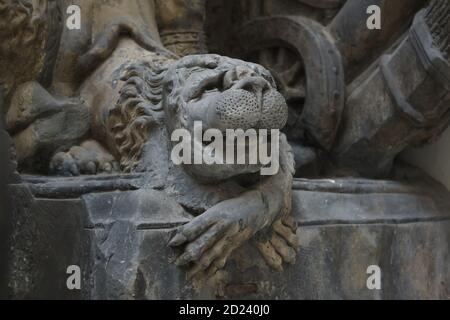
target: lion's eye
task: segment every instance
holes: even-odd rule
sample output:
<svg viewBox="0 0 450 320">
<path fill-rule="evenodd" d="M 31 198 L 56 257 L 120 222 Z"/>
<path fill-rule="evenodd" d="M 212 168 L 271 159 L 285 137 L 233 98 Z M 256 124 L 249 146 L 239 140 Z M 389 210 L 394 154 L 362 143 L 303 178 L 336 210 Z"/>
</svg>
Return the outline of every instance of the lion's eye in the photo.
<svg viewBox="0 0 450 320">
<path fill-rule="evenodd" d="M 213 88 L 211 89 L 205 90 L 204 94 L 219 92 L 220 92 L 217 88 Z"/>
<path fill-rule="evenodd" d="M 216 94 L 222 92 L 215 86 L 210 86 L 212 87 L 205 88 L 200 95 L 195 99 L 200 100 L 206 97 L 207 96 L 212 94 Z"/>
<path fill-rule="evenodd" d="M 209 80 L 204 83 L 204 85 L 201 90 L 201 94 L 196 98 L 201 99 L 203 95 L 206 95 L 215 93 L 219 93 L 223 91 L 223 80 L 222 82 L 223 77 L 216 77 L 208 79 Z"/>
<path fill-rule="evenodd" d="M 223 73 L 218 72 L 214 70 L 209 70 L 198 74 L 189 81 L 185 91 L 188 101 L 193 100 L 201 100 L 204 94 L 210 94 L 214 93 L 221 92 L 223 87 Z"/>
<path fill-rule="evenodd" d="M 219 83 L 211 83 L 209 84 L 207 85 L 209 86 L 204 87 L 203 92 L 203 93 L 218 92 L 219 90 Z"/>
</svg>

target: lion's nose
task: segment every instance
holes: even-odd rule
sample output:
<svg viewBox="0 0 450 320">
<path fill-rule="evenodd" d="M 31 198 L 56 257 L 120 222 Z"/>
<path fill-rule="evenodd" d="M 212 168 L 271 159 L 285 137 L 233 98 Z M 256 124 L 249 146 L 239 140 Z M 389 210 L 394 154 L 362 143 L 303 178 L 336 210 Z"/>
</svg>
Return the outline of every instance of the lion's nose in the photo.
<svg viewBox="0 0 450 320">
<path fill-rule="evenodd" d="M 261 108 L 254 94 L 242 89 L 237 89 L 235 90 L 228 90 L 222 93 L 218 99 L 211 102 L 210 106 L 206 115 L 206 122 L 208 127 L 218 129 L 222 131 L 229 129 L 241 129 L 245 130 L 255 128 L 261 117 Z"/>
<path fill-rule="evenodd" d="M 245 90 L 241 88 L 224 91 L 216 100 L 211 101 L 207 110 L 205 122 L 208 128 L 214 128 L 223 131 L 227 129 L 240 129 L 244 130 L 251 129 L 282 129 L 287 122 L 288 108 L 284 98 L 279 92 L 273 89 L 265 91 L 259 100 L 255 94 L 251 91 Z"/>
<path fill-rule="evenodd" d="M 250 68 L 238 66 L 224 75 L 223 85 L 224 92 L 218 97 L 214 101 L 210 101 L 206 117 L 206 123 L 208 128 L 215 128 L 224 131 L 227 129 L 281 129 L 286 124 L 287 118 L 287 106 L 285 101 L 281 94 L 272 87 L 268 81 L 256 73 Z"/>
</svg>

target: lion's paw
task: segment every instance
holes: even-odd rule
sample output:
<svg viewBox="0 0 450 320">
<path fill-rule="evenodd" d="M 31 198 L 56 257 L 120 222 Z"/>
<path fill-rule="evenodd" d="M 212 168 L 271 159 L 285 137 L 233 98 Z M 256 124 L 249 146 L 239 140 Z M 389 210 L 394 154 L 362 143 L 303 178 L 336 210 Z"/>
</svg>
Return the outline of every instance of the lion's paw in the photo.
<svg viewBox="0 0 450 320">
<path fill-rule="evenodd" d="M 79 146 L 72 147 L 68 152 L 61 152 L 56 154 L 52 159 L 50 165 L 50 170 L 51 174 L 62 176 L 68 176 L 91 175 L 106 173 L 114 173 L 120 171 L 119 164 L 112 155 L 105 150 L 101 145 L 94 141 L 88 141 Z"/>
<path fill-rule="evenodd" d="M 282 219 L 275 221 L 266 234 L 257 239 L 256 245 L 268 265 L 272 268 L 278 271 L 283 271 L 283 262 L 291 265 L 295 264 L 299 244 L 299 240 L 297 236 L 297 226 L 292 216 L 290 215 Z"/>
</svg>

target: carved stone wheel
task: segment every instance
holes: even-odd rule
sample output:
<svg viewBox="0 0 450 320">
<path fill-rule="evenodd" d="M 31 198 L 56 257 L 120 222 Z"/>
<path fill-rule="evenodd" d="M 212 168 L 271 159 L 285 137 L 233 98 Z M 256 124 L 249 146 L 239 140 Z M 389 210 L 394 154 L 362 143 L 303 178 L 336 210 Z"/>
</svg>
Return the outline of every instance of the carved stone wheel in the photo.
<svg viewBox="0 0 450 320">
<path fill-rule="evenodd" d="M 286 99 L 289 105 L 296 109 L 301 106 L 302 110 L 306 94 L 306 77 L 303 62 L 296 52 L 287 47 L 275 46 L 255 50 L 246 58 L 251 61 L 262 65 L 270 71 L 274 77 L 281 92 Z"/>
<path fill-rule="evenodd" d="M 305 138 L 305 132 L 310 141 L 327 150 L 332 147 L 336 136 L 344 106 L 345 93 L 344 72 L 340 54 L 324 26 L 308 18 L 293 16 L 275 16 L 266 18 L 258 18 L 243 25 L 240 29 L 237 36 L 237 44 L 234 54 L 244 59 L 258 63 L 266 67 L 272 72 L 278 83 L 280 91 L 284 94 L 290 107 L 290 121 L 287 129 L 291 138 Z"/>
</svg>

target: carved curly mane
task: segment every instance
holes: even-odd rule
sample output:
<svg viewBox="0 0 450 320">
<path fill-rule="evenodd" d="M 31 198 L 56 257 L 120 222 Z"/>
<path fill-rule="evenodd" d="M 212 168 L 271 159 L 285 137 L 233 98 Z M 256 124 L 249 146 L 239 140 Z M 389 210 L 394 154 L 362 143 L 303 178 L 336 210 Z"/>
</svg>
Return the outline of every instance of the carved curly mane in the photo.
<svg viewBox="0 0 450 320">
<path fill-rule="evenodd" d="M 142 62 L 133 65 L 126 69 L 125 73 L 121 79 L 125 83 L 120 92 L 120 96 L 115 106 L 110 112 L 108 123 L 108 130 L 114 141 L 115 146 L 120 158 L 121 169 L 126 172 L 132 171 L 136 166 L 141 155 L 144 144 L 148 140 L 150 131 L 154 125 L 162 123 L 163 114 L 162 103 L 162 81 L 164 77 L 166 69 L 163 65 L 157 66 L 148 62 Z"/>
</svg>

